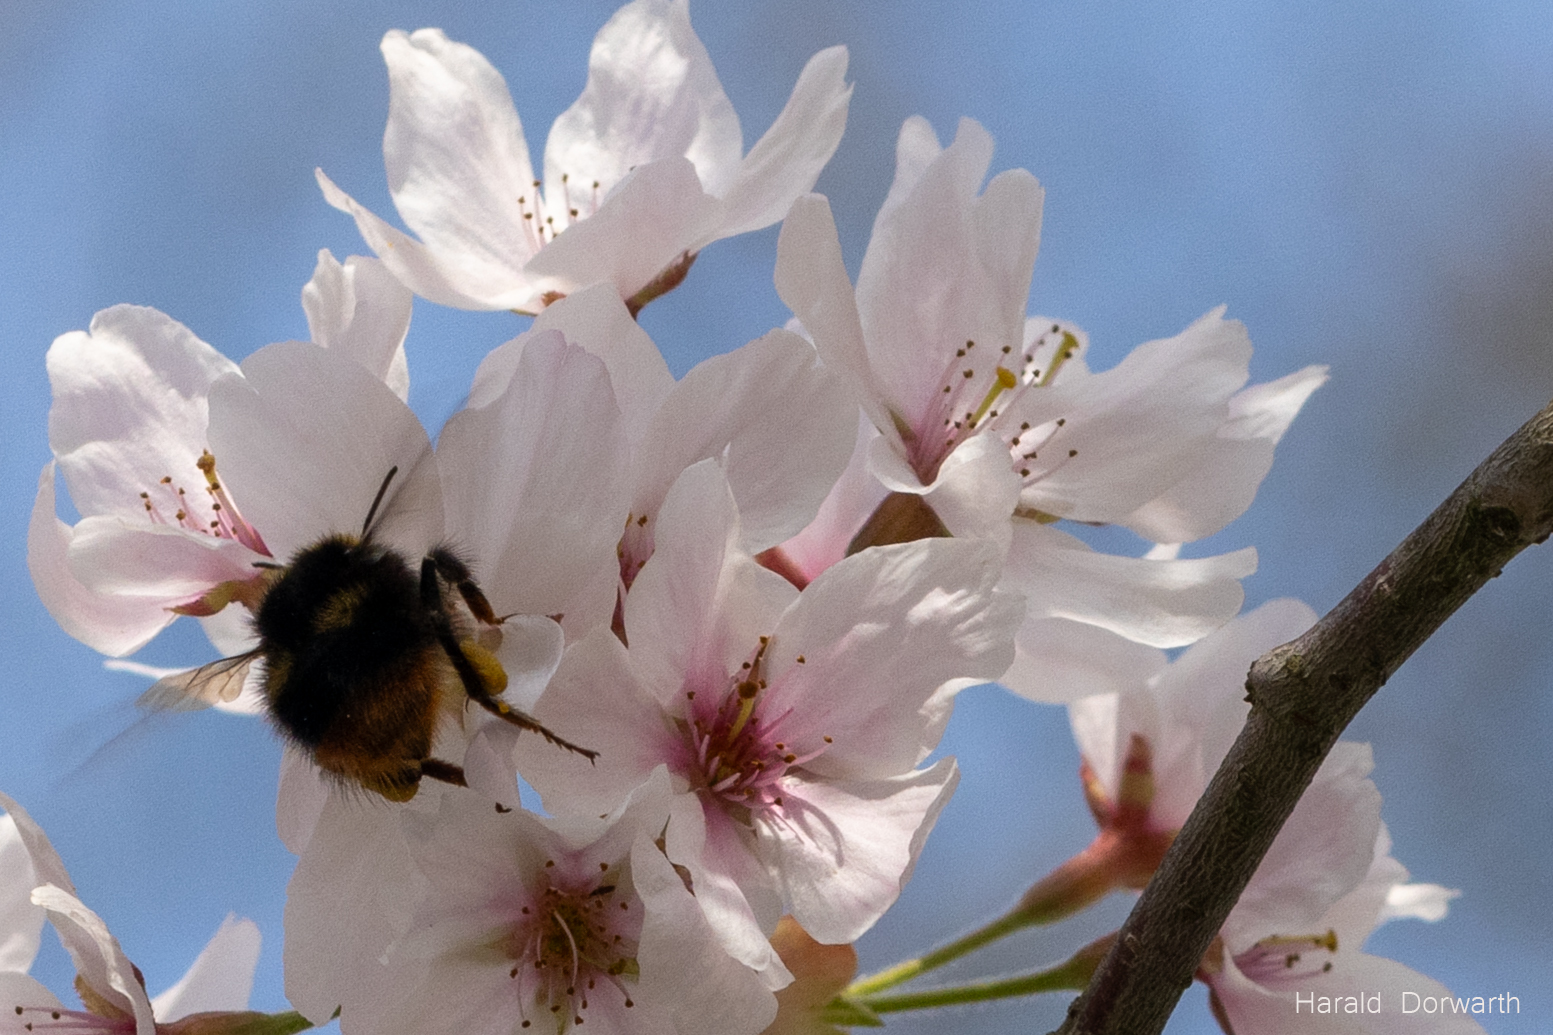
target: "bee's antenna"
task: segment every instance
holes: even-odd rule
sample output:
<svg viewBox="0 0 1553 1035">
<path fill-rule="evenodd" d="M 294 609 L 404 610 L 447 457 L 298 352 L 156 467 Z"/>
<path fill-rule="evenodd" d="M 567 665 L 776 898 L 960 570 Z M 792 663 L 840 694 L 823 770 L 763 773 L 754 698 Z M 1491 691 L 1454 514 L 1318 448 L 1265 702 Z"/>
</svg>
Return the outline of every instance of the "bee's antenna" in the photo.
<svg viewBox="0 0 1553 1035">
<path fill-rule="evenodd" d="M 365 520 L 363 524 L 361 537 L 364 541 L 369 537 L 373 520 L 390 484 L 398 472 L 398 465 L 391 467 L 384 479 L 369 509 Z"/>
</svg>

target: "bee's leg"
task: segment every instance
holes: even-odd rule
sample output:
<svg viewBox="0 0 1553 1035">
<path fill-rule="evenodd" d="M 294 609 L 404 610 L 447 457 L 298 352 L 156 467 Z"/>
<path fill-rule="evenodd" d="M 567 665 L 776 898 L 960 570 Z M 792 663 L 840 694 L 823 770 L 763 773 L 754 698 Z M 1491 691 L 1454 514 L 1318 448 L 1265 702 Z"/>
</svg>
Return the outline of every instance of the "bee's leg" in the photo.
<svg viewBox="0 0 1553 1035">
<path fill-rule="evenodd" d="M 502 621 L 495 614 L 490 604 L 474 579 L 467 565 L 447 547 L 438 546 L 431 550 L 426 556 L 426 560 L 432 562 L 436 572 L 442 579 L 456 588 L 475 618 L 486 625 L 498 625 Z"/>
<path fill-rule="evenodd" d="M 561 738 L 535 719 L 513 708 L 494 695 L 459 641 L 448 616 L 442 606 L 439 581 L 440 565 L 435 551 L 423 559 L 421 577 L 422 603 L 431 619 L 439 643 L 455 669 L 468 697 L 494 715 L 522 729 L 537 733 L 555 745 L 594 760 L 598 753 Z"/>
<path fill-rule="evenodd" d="M 438 759 L 428 758 L 421 761 L 420 766 L 421 776 L 431 778 L 446 783 L 462 787 L 468 787 L 463 768 Z"/>
</svg>

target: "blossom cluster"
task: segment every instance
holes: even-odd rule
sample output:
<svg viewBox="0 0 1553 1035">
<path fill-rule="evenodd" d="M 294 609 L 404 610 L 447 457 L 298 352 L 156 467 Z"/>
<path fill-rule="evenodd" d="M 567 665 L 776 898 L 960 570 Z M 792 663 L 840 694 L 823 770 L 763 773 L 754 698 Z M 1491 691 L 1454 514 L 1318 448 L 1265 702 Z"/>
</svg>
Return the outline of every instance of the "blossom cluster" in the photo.
<svg viewBox="0 0 1553 1035">
<path fill-rule="evenodd" d="M 901 127 L 893 181 L 854 284 L 825 197 L 810 192 L 841 139 L 851 94 L 844 47 L 814 55 L 775 121 L 751 149 L 681 0 L 633 0 L 598 33 L 583 94 L 551 127 L 538 175 L 505 81 L 478 51 L 431 28 L 382 40 L 391 91 L 383 154 L 403 233 L 317 172 L 325 200 L 352 216 L 375 257 L 321 254 L 301 297 L 312 341 L 271 344 L 236 364 L 167 315 L 131 305 L 108 309 L 49 349 L 51 462 L 41 472 L 27 550 L 37 593 L 68 633 L 109 656 L 132 654 L 179 616 L 196 617 L 228 660 L 167 675 L 146 694 L 149 705 L 267 713 L 287 743 L 277 808 L 280 833 L 297 858 L 285 915 L 285 992 L 301 1018 L 371 1034 L 483 1031 L 820 1032 L 871 1015 L 848 948 L 895 903 L 959 777 L 954 758 L 932 759 L 960 689 L 994 681 L 1036 702 L 1068 703 L 1100 838 L 1057 879 L 1037 883 L 1021 908 L 1028 923 L 1072 911 L 1113 887 L 1142 887 L 1245 715 L 1235 689 L 1252 657 L 1308 628 L 1315 615 L 1289 600 L 1238 617 L 1254 550 L 1183 559 L 1180 546 L 1217 532 L 1249 507 L 1283 434 L 1327 372 L 1316 366 L 1250 386 L 1248 331 L 1218 308 L 1103 371 L 1090 370 L 1084 330 L 1026 309 L 1042 223 L 1043 188 L 1020 168 L 991 176 L 992 137 L 967 118 L 946 147 L 920 117 Z M 1448 892 L 1407 880 L 1390 853 L 1366 747 L 1340 744 L 1200 968 L 1219 1019 L 1235 1035 L 1287 1030 L 1294 992 L 1373 987 L 1406 969 L 1358 951 L 1386 915 L 1442 916 Z M 59 1001 L 24 975 L 46 910 L 76 960 L 85 1017 L 148 1035 L 196 1008 L 147 998 L 142 982 L 24 811 L 3 799 L 28 864 L 5 911 L 1 1031 L 61 1021 Z M 792 321 L 675 379 L 635 314 L 684 280 L 707 243 L 781 222 L 774 283 Z M 532 316 L 528 329 L 484 357 L 462 408 L 432 437 L 409 408 L 405 340 L 414 300 Z M 1127 556 L 1087 545 L 1088 525 L 1129 528 L 1141 545 Z M 205 1011 L 242 1010 L 248 988 L 197 998 Z M 79 520 L 57 516 L 61 480 Z"/>
</svg>

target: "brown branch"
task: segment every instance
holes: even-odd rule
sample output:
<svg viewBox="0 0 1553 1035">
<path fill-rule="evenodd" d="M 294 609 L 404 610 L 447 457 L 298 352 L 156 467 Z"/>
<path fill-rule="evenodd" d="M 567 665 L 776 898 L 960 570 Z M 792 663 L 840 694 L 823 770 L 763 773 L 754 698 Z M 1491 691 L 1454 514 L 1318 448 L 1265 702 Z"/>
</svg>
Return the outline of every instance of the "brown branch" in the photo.
<svg viewBox="0 0 1553 1035">
<path fill-rule="evenodd" d="M 1058 1035 L 1153 1035 L 1161 1031 L 1215 935 L 1334 742 L 1368 699 L 1448 617 L 1525 547 L 1545 540 L 1553 529 L 1553 407 L 1551 403 L 1509 438 L 1470 475 L 1454 493 L 1343 600 L 1304 635 L 1255 661 L 1246 683 L 1252 708 L 1243 730 L 1131 914 L 1086 992 L 1074 1002 Z"/>
</svg>

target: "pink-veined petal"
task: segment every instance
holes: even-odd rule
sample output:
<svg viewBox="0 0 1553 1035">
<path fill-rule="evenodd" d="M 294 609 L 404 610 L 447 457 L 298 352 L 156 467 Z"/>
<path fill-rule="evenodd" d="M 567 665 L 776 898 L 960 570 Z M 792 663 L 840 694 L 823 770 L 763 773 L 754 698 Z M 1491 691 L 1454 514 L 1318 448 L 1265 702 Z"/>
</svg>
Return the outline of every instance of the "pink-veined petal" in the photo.
<svg viewBox="0 0 1553 1035">
<path fill-rule="evenodd" d="M 917 855 L 959 780 L 955 760 L 947 758 L 926 769 L 884 780 L 857 782 L 791 780 L 783 785 L 784 806 L 781 818 L 765 817 L 760 830 L 762 851 L 782 877 L 784 894 L 794 917 L 818 941 L 835 944 L 855 941 L 891 906 L 910 877 Z"/>
</svg>

